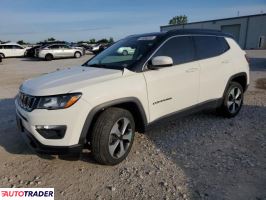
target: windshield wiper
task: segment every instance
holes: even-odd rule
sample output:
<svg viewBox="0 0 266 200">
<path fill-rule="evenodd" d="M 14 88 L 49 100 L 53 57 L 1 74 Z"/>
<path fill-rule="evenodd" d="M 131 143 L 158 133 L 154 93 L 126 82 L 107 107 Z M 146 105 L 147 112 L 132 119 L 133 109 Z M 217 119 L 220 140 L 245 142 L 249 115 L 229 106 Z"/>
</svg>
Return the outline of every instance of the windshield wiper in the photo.
<svg viewBox="0 0 266 200">
<path fill-rule="evenodd" d="M 106 67 L 106 65 L 102 64 L 98 64 L 94 63 L 96 64 L 88 64 L 85 66 L 98 67 Z"/>
<path fill-rule="evenodd" d="M 110 65 L 102 64 L 98 64 L 94 63 L 96 64 L 86 64 L 85 66 L 93 67 L 102 68 L 110 69 L 119 70 L 123 70 L 124 67 L 121 68 L 121 66 Z"/>
</svg>

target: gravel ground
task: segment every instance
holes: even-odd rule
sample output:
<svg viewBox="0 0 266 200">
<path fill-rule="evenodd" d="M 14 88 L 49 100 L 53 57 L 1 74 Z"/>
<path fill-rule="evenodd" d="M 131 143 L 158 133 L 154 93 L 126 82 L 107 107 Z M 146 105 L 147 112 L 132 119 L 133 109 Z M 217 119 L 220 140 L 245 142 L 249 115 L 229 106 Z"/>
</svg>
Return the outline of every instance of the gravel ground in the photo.
<svg viewBox="0 0 266 200">
<path fill-rule="evenodd" d="M 80 159 L 76 160 L 67 157 L 47 156 L 41 156 L 29 149 L 16 129 L 14 103 L 13 99 L 17 92 L 19 85 L 23 80 L 62 68 L 82 64 L 89 56 L 78 59 L 68 59 L 49 62 L 20 58 L 4 59 L 0 67 L 0 187 L 55 187 L 56 199 L 194 199 L 217 199 L 266 200 L 266 88 L 261 87 L 256 88 L 257 79 L 266 79 L 266 51 L 250 51 L 251 63 L 251 84 L 246 94 L 243 108 L 239 115 L 233 119 L 224 119 L 211 112 L 200 113 L 185 117 L 172 119 L 157 125 L 144 134 L 136 134 L 135 141 L 131 152 L 126 160 L 117 166 L 101 166 L 94 162 L 89 152 L 84 151 Z"/>
</svg>

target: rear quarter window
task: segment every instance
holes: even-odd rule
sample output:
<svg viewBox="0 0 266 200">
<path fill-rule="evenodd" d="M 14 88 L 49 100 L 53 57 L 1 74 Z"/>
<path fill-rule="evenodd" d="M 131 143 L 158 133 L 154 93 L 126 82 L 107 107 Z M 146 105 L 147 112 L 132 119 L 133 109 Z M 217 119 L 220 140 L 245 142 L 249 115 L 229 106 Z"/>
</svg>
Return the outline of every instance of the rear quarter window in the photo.
<svg viewBox="0 0 266 200">
<path fill-rule="evenodd" d="M 207 36 L 193 36 L 194 42 L 195 42 L 196 52 L 196 56 L 198 60 L 201 59 L 205 59 L 221 55 L 229 49 L 229 46 L 224 38 L 225 37 Z"/>
</svg>

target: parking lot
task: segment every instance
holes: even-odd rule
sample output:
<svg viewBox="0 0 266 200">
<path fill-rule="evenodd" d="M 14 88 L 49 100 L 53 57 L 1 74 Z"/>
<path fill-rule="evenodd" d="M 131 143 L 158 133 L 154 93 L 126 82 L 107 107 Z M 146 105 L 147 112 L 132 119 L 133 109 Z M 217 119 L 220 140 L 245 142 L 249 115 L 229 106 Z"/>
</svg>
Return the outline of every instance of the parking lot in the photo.
<svg viewBox="0 0 266 200">
<path fill-rule="evenodd" d="M 27 146 L 16 128 L 14 99 L 20 85 L 24 80 L 60 69 L 80 65 L 90 58 L 90 54 L 78 59 L 62 59 L 50 61 L 41 61 L 36 59 L 20 58 L 4 59 L 0 66 L 0 183 L 0 187 L 51 187 L 55 188 L 56 199 L 203 199 L 248 199 L 261 200 L 266 199 L 266 51 L 250 50 L 248 54 L 251 62 L 251 84 L 245 95 L 244 106 L 239 115 L 232 119 L 225 119 L 210 112 L 199 113 L 179 119 L 174 119 L 159 124 L 144 134 L 137 134 L 132 150 L 127 159 L 117 166 L 102 166 L 94 162 L 89 152 L 84 152 L 78 161 L 67 157 L 45 156 L 38 155 Z"/>
</svg>

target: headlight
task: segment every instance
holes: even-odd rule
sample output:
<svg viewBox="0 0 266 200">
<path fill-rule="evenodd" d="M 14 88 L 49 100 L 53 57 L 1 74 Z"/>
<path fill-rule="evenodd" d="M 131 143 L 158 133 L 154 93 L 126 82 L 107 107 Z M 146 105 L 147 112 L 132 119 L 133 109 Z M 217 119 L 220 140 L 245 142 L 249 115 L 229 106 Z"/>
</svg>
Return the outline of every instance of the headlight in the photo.
<svg viewBox="0 0 266 200">
<path fill-rule="evenodd" d="M 37 109 L 51 109 L 49 110 L 58 109 L 62 109 L 67 108 L 71 106 L 77 102 L 81 96 L 81 93 L 75 93 L 73 94 L 68 94 L 53 96 L 41 97 L 37 106 Z"/>
</svg>

